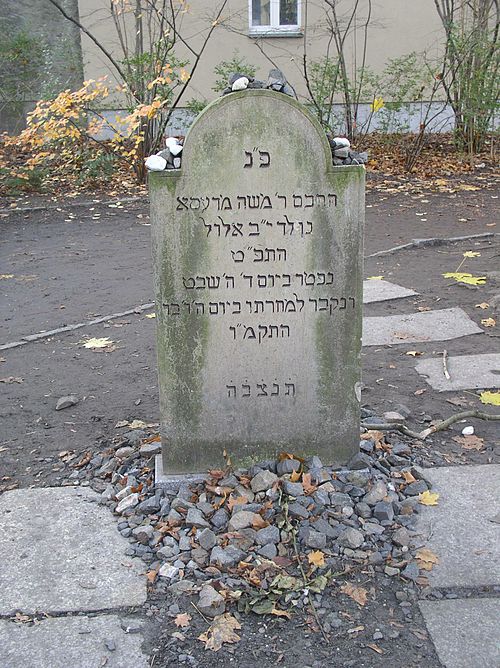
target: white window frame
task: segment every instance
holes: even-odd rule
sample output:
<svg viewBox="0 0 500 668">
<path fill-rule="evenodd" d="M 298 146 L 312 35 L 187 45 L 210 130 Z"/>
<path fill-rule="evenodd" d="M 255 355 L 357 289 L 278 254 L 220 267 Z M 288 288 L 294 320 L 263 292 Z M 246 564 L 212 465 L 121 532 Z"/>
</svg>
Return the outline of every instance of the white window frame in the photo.
<svg viewBox="0 0 500 668">
<path fill-rule="evenodd" d="M 283 36 L 298 35 L 302 34 L 301 20 L 302 0 L 296 0 L 297 4 L 297 25 L 279 25 L 280 4 L 280 0 L 270 0 L 270 25 L 264 25 L 258 26 L 252 25 L 252 0 L 248 0 L 249 22 L 249 34 L 261 36 Z"/>
</svg>

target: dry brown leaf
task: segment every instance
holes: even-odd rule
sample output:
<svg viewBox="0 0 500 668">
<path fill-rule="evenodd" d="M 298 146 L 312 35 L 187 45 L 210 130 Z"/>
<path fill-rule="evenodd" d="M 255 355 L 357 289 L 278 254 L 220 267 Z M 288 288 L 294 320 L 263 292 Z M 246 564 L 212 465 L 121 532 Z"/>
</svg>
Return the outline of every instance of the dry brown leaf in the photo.
<svg viewBox="0 0 500 668">
<path fill-rule="evenodd" d="M 439 493 L 433 492 L 426 490 L 426 491 L 418 495 L 418 500 L 420 504 L 430 506 L 434 506 L 438 505 Z"/>
<path fill-rule="evenodd" d="M 384 433 L 380 431 L 374 430 L 370 430 L 361 435 L 361 440 L 373 440 L 377 444 L 384 439 Z"/>
<path fill-rule="evenodd" d="M 339 590 L 350 597 L 361 606 L 365 605 L 368 597 L 368 593 L 366 589 L 360 586 L 355 586 L 349 583 L 345 583 Z"/>
<path fill-rule="evenodd" d="M 243 496 L 235 497 L 231 495 L 228 500 L 227 506 L 230 512 L 232 510 L 235 505 L 248 503 L 249 499 L 247 497 Z"/>
<path fill-rule="evenodd" d="M 296 471 L 292 471 L 292 473 L 290 475 L 290 481 L 293 482 L 297 482 L 300 478 L 301 475 L 299 471 L 298 470 Z"/>
<path fill-rule="evenodd" d="M 324 553 L 320 550 L 316 550 L 308 553 L 308 560 L 310 564 L 319 567 L 324 567 L 325 563 Z"/>
<path fill-rule="evenodd" d="M 465 436 L 457 436 L 452 439 L 456 442 L 461 445 L 461 447 L 467 450 L 475 450 L 480 451 L 484 449 L 484 439 L 481 438 L 475 435 L 467 435 Z"/>
<path fill-rule="evenodd" d="M 374 643 L 370 643 L 366 645 L 368 646 L 367 647 L 379 654 L 384 654 L 384 650 Z"/>
<path fill-rule="evenodd" d="M 416 482 L 416 480 L 415 478 L 410 471 L 401 471 L 401 473 L 406 483 L 410 484 L 411 483 Z"/>
<path fill-rule="evenodd" d="M 151 570 L 146 573 L 146 578 L 148 581 L 148 582 L 152 584 L 156 579 L 158 572 L 158 570 Z"/>
<path fill-rule="evenodd" d="M 234 632 L 242 627 L 237 620 L 229 613 L 225 613 L 215 618 L 209 628 L 197 638 L 205 644 L 205 650 L 211 650 L 215 652 L 221 649 L 223 643 L 236 643 L 240 641 L 241 637 Z"/>
<path fill-rule="evenodd" d="M 273 608 L 270 612 L 270 614 L 280 617 L 285 617 L 289 619 L 291 619 L 291 615 L 288 611 L 277 609 L 279 608 L 274 607 Z"/>
<path fill-rule="evenodd" d="M 421 569 L 430 571 L 435 564 L 439 564 L 439 558 L 428 548 L 422 548 L 417 551 L 416 555 L 416 559 L 418 564 Z"/>
<path fill-rule="evenodd" d="M 416 390 L 414 393 L 414 395 L 419 396 L 426 392 L 426 388 L 424 388 L 422 389 Z"/>
<path fill-rule="evenodd" d="M 252 522 L 252 527 L 255 529 L 261 529 L 266 527 L 269 526 L 269 522 L 259 515 L 257 515 Z"/>
<path fill-rule="evenodd" d="M 174 624 L 178 627 L 182 627 L 183 628 L 188 627 L 190 626 L 190 622 L 192 618 L 188 613 L 178 613 L 174 620 Z"/>
<path fill-rule="evenodd" d="M 304 473 L 302 477 L 302 484 L 306 495 L 313 493 L 317 488 L 317 484 L 316 486 L 313 482 L 312 484 L 312 478 L 310 473 Z"/>
</svg>

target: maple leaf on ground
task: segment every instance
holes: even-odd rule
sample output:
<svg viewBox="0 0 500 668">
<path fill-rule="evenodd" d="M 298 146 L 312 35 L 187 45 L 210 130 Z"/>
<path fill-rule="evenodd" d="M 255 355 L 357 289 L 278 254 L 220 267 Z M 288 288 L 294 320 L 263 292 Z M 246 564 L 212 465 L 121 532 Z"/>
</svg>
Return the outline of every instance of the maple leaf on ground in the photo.
<svg viewBox="0 0 500 668">
<path fill-rule="evenodd" d="M 321 567 L 325 565 L 325 561 L 324 554 L 321 550 L 317 550 L 310 552 L 308 555 L 308 560 L 310 564 L 315 566 L 317 567 Z"/>
<path fill-rule="evenodd" d="M 113 345 L 115 343 L 108 337 L 97 338 L 93 337 L 95 338 L 90 338 L 86 340 L 82 343 L 83 347 L 89 349 L 98 349 L 107 348 Z"/>
<path fill-rule="evenodd" d="M 480 394 L 480 399 L 483 404 L 488 404 L 498 406 L 500 406 L 500 391 L 485 391 Z"/>
<path fill-rule="evenodd" d="M 417 551 L 416 555 L 416 559 L 418 564 L 421 569 L 430 571 L 435 564 L 439 564 L 439 558 L 428 548 L 422 548 Z"/>
<path fill-rule="evenodd" d="M 481 255 L 481 253 L 479 252 L 471 251 L 467 251 L 463 253 L 463 257 L 466 258 L 471 258 L 480 257 Z"/>
<path fill-rule="evenodd" d="M 473 285 L 484 285 L 486 282 L 486 276 L 473 276 L 472 274 L 463 272 L 448 272 L 441 275 L 445 278 L 449 278 L 453 279 L 458 282 Z"/>
<path fill-rule="evenodd" d="M 481 324 L 486 327 L 495 327 L 496 325 L 496 321 L 494 318 L 490 317 L 490 318 L 483 319 L 481 320 Z"/>
<path fill-rule="evenodd" d="M 178 613 L 174 620 L 174 624 L 178 627 L 182 627 L 183 628 L 188 627 L 190 626 L 190 622 L 192 618 L 188 613 Z"/>
<path fill-rule="evenodd" d="M 297 482 L 300 478 L 301 474 L 300 474 L 299 470 L 294 470 L 290 475 L 290 481 L 293 482 Z"/>
<path fill-rule="evenodd" d="M 241 629 L 240 623 L 229 613 L 225 613 L 215 618 L 209 628 L 197 638 L 205 644 L 205 650 L 211 650 L 215 652 L 219 651 L 224 643 L 235 643 L 239 642 L 241 638 L 235 631 Z"/>
<path fill-rule="evenodd" d="M 368 597 L 368 593 L 366 589 L 360 586 L 355 586 L 349 583 L 345 583 L 340 589 L 341 592 L 347 595 L 351 598 L 361 606 L 365 605 Z"/>
<path fill-rule="evenodd" d="M 439 493 L 433 492 L 426 490 L 426 491 L 418 495 L 418 500 L 420 504 L 430 506 L 434 506 L 438 505 Z"/>
<path fill-rule="evenodd" d="M 416 482 L 416 480 L 415 478 L 410 471 L 401 471 L 401 473 L 406 483 L 410 484 L 411 483 Z"/>
</svg>

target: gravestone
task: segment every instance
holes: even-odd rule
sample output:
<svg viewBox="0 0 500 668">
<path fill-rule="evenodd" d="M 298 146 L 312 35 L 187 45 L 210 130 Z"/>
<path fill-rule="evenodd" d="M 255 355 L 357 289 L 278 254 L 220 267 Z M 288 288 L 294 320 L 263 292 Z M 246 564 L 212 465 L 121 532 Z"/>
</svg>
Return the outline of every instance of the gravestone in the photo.
<svg viewBox="0 0 500 668">
<path fill-rule="evenodd" d="M 156 304 L 163 470 L 166 474 L 200 472 L 223 463 L 224 452 L 235 464 L 248 465 L 285 451 L 306 455 L 319 455 L 324 464 L 346 462 L 359 446 L 360 357 L 362 301 L 362 234 L 364 215 L 364 167 L 356 166 L 333 167 L 329 143 L 320 125 L 300 103 L 285 95 L 263 89 L 230 94 L 209 105 L 193 124 L 185 141 L 181 169 L 150 173 L 150 189 Z"/>
</svg>

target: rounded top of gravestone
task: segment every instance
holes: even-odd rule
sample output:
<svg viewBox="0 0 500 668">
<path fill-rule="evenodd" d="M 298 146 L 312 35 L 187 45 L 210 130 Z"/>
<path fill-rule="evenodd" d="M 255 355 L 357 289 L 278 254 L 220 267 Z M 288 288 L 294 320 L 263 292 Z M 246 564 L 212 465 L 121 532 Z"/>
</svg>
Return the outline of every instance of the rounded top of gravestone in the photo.
<svg viewBox="0 0 500 668">
<path fill-rule="evenodd" d="M 259 146 L 265 140 L 267 145 L 271 142 L 274 147 L 286 146 L 288 154 L 294 152 L 296 165 L 303 163 L 304 169 L 311 163 L 315 163 L 315 169 L 322 168 L 326 171 L 332 171 L 331 151 L 326 134 L 320 123 L 308 110 L 305 106 L 290 96 L 270 90 L 257 89 L 235 92 L 217 99 L 208 105 L 195 120 L 188 132 L 184 143 L 182 167 L 177 173 L 187 170 L 192 171 L 197 164 L 222 160 L 235 148 L 251 151 Z M 166 171 L 160 175 L 173 175 Z"/>
</svg>

